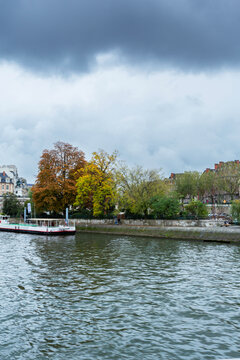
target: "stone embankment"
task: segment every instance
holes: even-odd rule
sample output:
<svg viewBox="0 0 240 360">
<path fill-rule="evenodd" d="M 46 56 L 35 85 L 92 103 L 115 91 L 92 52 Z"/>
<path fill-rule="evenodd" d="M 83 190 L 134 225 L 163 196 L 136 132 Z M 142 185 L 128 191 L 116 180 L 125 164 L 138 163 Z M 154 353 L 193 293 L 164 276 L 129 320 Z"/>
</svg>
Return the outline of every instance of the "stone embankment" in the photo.
<svg viewBox="0 0 240 360">
<path fill-rule="evenodd" d="M 164 220 L 122 220 L 121 224 L 114 224 L 114 220 L 88 220 L 78 219 L 76 222 L 77 232 L 83 232 L 102 233 L 129 236 L 154 237 L 166 239 L 179 239 L 208 241 L 221 242 L 240 242 L 240 226 L 233 226 L 224 227 L 224 220 L 200 220 L 196 221 L 188 220 L 180 220 L 176 221 Z"/>
</svg>

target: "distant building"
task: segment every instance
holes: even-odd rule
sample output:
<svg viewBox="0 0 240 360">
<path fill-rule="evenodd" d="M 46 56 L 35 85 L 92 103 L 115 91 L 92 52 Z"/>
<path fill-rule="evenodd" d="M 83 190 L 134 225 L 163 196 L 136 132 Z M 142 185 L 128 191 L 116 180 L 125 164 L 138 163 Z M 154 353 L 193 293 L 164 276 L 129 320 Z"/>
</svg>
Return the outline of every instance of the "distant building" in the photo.
<svg viewBox="0 0 240 360">
<path fill-rule="evenodd" d="M 240 193 L 240 160 L 235 160 L 233 161 L 229 161 L 225 162 L 221 161 L 215 164 L 213 169 L 209 168 L 205 169 L 204 173 L 212 172 L 216 174 L 220 182 L 222 183 L 221 190 L 216 189 L 214 203 L 230 203 L 232 200 L 239 199 Z M 208 196 L 205 200 L 207 202 L 212 200 Z"/>
<path fill-rule="evenodd" d="M 7 193 L 14 193 L 14 184 L 13 179 L 9 176 L 8 175 L 5 171 L 1 171 L 3 172 L 0 172 L 0 196 L 2 196 Z"/>
<path fill-rule="evenodd" d="M 29 187 L 28 187 L 26 179 L 23 178 L 18 176 L 17 166 L 13 165 L 0 165 L 0 179 L 1 183 L 0 192 L 0 196 L 2 196 L 7 193 L 13 193 L 22 198 L 24 197 L 28 197 L 28 193 Z"/>
<path fill-rule="evenodd" d="M 240 198 L 240 161 L 238 160 L 223 162 L 215 163 L 214 168 L 206 168 L 202 174 L 213 173 L 217 175 L 217 180 L 211 191 L 207 193 L 196 196 L 206 203 L 225 204 L 232 202 L 230 201 Z M 170 184 L 172 184 L 172 188 L 174 191 L 174 186 L 176 179 L 185 173 L 171 173 L 169 180 Z M 187 196 L 184 200 L 187 202 L 191 199 Z"/>
<path fill-rule="evenodd" d="M 21 203 L 24 204 L 26 200 L 29 200 L 29 196 L 28 194 L 29 190 L 29 186 L 27 183 L 26 179 L 23 178 L 18 176 L 17 166 L 13 165 L 0 165 L 0 210 L 2 209 L 4 198 L 3 196 L 8 193 L 12 193 L 16 195 Z"/>
<path fill-rule="evenodd" d="M 15 187 L 17 179 L 18 179 L 18 174 L 17 167 L 14 165 L 0 165 L 0 173 L 1 173 L 5 172 L 8 176 L 8 177 L 12 179 L 14 186 Z"/>
<path fill-rule="evenodd" d="M 15 194 L 19 197 L 24 197 L 28 196 L 29 187 L 28 186 L 26 179 L 25 179 L 21 177 L 19 178 L 18 179 L 16 183 L 15 190 Z"/>
<path fill-rule="evenodd" d="M 240 169 L 240 160 L 235 160 L 233 161 L 229 161 L 225 162 L 221 161 L 219 163 L 215 163 L 214 167 L 213 169 L 209 168 L 206 168 L 204 172 L 208 172 L 212 171 L 218 173 L 223 169 L 225 168 L 226 169 L 228 168 L 230 172 L 231 168 L 233 171 L 234 167 L 236 169 Z"/>
</svg>

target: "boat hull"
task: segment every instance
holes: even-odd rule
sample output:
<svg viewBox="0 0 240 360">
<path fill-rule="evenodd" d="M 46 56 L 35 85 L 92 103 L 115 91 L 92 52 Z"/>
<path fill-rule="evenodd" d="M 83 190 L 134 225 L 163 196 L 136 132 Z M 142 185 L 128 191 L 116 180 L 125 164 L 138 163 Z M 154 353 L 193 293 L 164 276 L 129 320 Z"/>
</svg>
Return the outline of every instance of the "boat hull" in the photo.
<svg viewBox="0 0 240 360">
<path fill-rule="evenodd" d="M 41 227 L 43 228 L 39 227 L 34 228 L 30 226 L 26 227 L 27 226 L 22 226 L 14 225 L 12 226 L 9 225 L 5 226 L 0 226 L 0 231 L 7 232 L 30 234 L 53 236 L 57 236 L 62 235 L 60 236 L 74 235 L 76 232 L 75 228 L 68 228 L 64 229 Z"/>
</svg>

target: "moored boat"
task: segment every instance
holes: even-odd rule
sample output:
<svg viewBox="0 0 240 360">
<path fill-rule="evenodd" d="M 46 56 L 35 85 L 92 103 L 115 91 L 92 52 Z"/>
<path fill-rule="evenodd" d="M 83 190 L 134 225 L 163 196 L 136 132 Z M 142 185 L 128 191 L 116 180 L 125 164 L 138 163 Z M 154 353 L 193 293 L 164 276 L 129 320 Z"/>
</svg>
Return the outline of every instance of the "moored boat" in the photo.
<svg viewBox="0 0 240 360">
<path fill-rule="evenodd" d="M 9 216 L 4 215 L 0 215 L 0 231 L 5 231 L 9 232 L 22 233 L 36 234 L 53 236 L 54 235 L 74 235 L 76 231 L 75 225 L 71 226 L 62 219 L 49 219 L 35 218 L 29 219 L 23 223 L 10 223 Z"/>
</svg>

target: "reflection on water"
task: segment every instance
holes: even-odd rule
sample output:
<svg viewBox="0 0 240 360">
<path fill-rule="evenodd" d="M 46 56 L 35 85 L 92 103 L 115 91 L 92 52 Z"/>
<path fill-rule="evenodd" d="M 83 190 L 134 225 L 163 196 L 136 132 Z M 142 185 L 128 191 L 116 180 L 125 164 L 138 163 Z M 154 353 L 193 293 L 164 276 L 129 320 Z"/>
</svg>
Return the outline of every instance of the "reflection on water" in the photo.
<svg viewBox="0 0 240 360">
<path fill-rule="evenodd" d="M 0 327 L 0 359 L 175 359 L 219 359 L 240 357 L 240 281 L 239 270 L 240 246 L 234 245 L 153 239 L 134 238 L 100 235 L 79 234 L 74 237 L 65 237 L 47 238 L 28 235 L 0 233 Z"/>
</svg>

